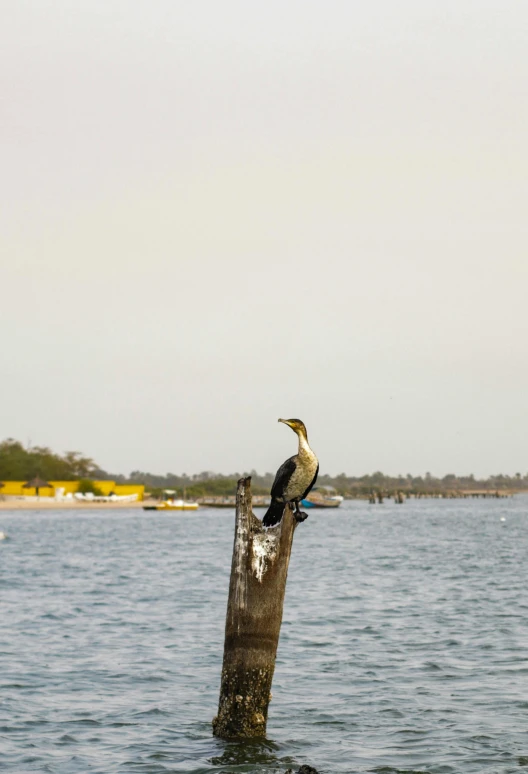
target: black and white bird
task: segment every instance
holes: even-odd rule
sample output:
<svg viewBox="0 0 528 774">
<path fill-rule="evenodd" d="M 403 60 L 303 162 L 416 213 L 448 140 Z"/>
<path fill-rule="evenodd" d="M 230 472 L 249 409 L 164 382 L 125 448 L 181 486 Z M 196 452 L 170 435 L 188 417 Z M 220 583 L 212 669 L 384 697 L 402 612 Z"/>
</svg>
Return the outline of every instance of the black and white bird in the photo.
<svg viewBox="0 0 528 774">
<path fill-rule="evenodd" d="M 267 527 L 274 526 L 280 522 L 286 504 L 293 504 L 295 508 L 295 518 L 299 521 L 304 521 L 308 516 L 299 510 L 299 504 L 308 494 L 316 482 L 319 469 L 318 459 L 310 447 L 308 441 L 306 427 L 300 419 L 279 419 L 278 421 L 288 425 L 297 434 L 299 443 L 298 453 L 284 462 L 277 472 L 271 491 L 271 503 L 263 519 L 263 525 Z"/>
</svg>

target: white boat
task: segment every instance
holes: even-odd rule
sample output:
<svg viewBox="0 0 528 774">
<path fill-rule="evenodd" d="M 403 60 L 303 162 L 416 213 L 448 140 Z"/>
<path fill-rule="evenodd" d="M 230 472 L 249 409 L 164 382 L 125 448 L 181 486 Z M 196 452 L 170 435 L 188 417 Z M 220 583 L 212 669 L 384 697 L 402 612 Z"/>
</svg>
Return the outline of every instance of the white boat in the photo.
<svg viewBox="0 0 528 774">
<path fill-rule="evenodd" d="M 315 488 L 301 502 L 302 506 L 306 508 L 336 508 L 340 506 L 344 498 L 336 493 L 335 488 L 322 486 L 321 487 Z"/>
<path fill-rule="evenodd" d="M 147 505 L 143 506 L 143 510 L 154 510 L 158 511 L 173 510 L 193 511 L 198 509 L 198 503 L 196 502 L 187 501 L 184 499 L 174 499 L 174 495 L 176 494 L 176 490 L 164 490 L 163 494 L 168 495 L 166 499 L 154 505 Z M 184 498 L 185 496 L 185 489 L 184 491 Z"/>
<path fill-rule="evenodd" d="M 183 511 L 197 510 L 199 506 L 196 502 L 185 501 L 180 499 L 176 500 L 169 499 L 169 500 L 162 501 L 154 505 L 147 505 L 143 506 L 143 510 L 154 510 L 158 511 L 175 510 L 185 510 Z"/>
</svg>

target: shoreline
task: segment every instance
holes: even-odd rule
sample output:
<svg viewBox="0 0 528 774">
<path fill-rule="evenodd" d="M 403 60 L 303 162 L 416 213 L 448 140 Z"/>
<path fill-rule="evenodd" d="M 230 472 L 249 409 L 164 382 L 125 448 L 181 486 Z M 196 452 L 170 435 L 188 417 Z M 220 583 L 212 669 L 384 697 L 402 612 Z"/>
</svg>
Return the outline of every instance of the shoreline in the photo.
<svg viewBox="0 0 528 774">
<path fill-rule="evenodd" d="M 88 510 L 99 509 L 120 510 L 126 508 L 140 508 L 149 501 L 117 502 L 80 502 L 76 500 L 60 501 L 56 501 L 51 498 L 43 498 L 38 501 L 8 500 L 0 500 L 0 511 L 17 510 L 54 510 L 58 509 L 63 510 Z"/>
</svg>

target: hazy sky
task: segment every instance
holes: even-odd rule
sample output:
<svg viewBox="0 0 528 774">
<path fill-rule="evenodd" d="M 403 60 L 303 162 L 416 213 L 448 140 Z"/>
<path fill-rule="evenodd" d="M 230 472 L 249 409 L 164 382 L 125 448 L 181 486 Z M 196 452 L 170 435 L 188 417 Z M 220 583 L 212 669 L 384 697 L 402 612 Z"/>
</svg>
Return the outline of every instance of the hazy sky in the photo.
<svg viewBox="0 0 528 774">
<path fill-rule="evenodd" d="M 3 0 L 0 29 L 1 114 L 0 241 L 0 437 L 86 452 L 111 471 L 148 470 L 158 472 L 273 470 L 295 450 L 295 436 L 277 417 L 303 418 L 324 472 L 459 473 L 525 472 L 528 468 L 528 3 L 524 0 L 380 0 L 182 1 L 171 0 Z"/>
</svg>

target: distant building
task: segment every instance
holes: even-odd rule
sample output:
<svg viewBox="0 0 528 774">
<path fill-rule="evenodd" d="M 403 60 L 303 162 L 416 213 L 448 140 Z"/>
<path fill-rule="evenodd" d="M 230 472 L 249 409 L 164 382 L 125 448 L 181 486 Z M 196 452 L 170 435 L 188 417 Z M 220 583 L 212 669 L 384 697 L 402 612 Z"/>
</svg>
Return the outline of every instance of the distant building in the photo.
<svg viewBox="0 0 528 774">
<path fill-rule="evenodd" d="M 113 494 L 120 496 L 137 494 L 137 500 L 144 500 L 145 485 L 123 485 L 117 484 L 113 481 L 106 480 L 102 481 L 98 480 L 93 482 L 101 491 L 103 495 L 107 496 Z M 79 481 L 48 481 L 50 487 L 39 487 L 38 496 L 44 498 L 60 498 L 66 495 L 73 495 L 78 491 Z M 21 498 L 30 497 L 34 498 L 37 494 L 36 488 L 24 488 L 25 481 L 3 481 L 3 486 L 0 490 L 0 498 Z"/>
</svg>

